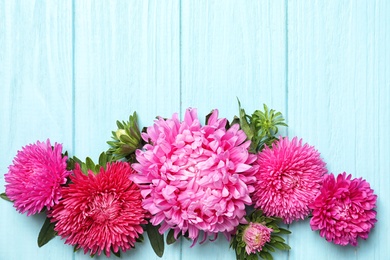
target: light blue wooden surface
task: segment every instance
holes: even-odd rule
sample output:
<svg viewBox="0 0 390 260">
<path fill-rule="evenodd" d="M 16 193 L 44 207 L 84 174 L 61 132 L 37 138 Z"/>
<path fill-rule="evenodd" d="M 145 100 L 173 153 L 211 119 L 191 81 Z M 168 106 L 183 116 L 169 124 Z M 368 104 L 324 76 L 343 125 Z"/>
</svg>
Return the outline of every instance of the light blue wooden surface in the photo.
<svg viewBox="0 0 390 260">
<path fill-rule="evenodd" d="M 290 126 L 283 134 L 301 137 L 320 151 L 331 172 L 338 173 L 345 171 L 367 180 L 378 195 L 378 222 L 367 241 L 360 241 L 359 247 L 341 247 L 328 243 L 309 227 L 308 220 L 289 225 L 293 233 L 288 239 L 292 249 L 289 253 L 277 253 L 274 259 L 389 259 L 390 205 L 387 201 L 390 197 L 390 0 L 370 1 L 162 1 L 16 1 L 0 0 L 0 188 L 4 190 L 4 174 L 16 153 L 23 145 L 48 138 L 63 143 L 66 150 L 82 158 L 86 156 L 96 158 L 100 152 L 108 148 L 105 141 L 109 139 L 117 119 L 124 120 L 135 110 L 139 113 L 141 126 L 149 126 L 156 115 L 167 117 L 178 111 L 182 117 L 186 107 L 197 107 L 201 118 L 214 108 L 219 108 L 221 116 L 231 119 L 237 112 L 236 96 L 249 112 L 261 107 L 263 103 L 283 112 Z M 0 200 L 0 259 L 38 259 L 81 260 L 90 258 L 81 252 L 75 253 L 58 238 L 42 248 L 37 248 L 36 239 L 44 216 L 27 217 L 17 213 L 10 203 Z M 192 247 L 187 240 L 167 247 L 163 259 L 234 259 L 234 252 L 228 248 L 228 244 L 222 237 L 216 241 Z M 157 259 L 147 242 L 123 255 L 124 259 Z"/>
</svg>

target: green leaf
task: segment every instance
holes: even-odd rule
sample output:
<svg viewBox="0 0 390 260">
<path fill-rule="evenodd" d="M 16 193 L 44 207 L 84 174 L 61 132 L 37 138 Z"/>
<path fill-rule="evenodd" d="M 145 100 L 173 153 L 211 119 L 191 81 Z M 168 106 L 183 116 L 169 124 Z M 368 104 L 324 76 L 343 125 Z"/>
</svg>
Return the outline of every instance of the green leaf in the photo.
<svg viewBox="0 0 390 260">
<path fill-rule="evenodd" d="M 274 234 L 271 238 L 271 241 L 281 242 L 285 242 L 285 241 L 282 237 L 275 235 Z"/>
<path fill-rule="evenodd" d="M 276 248 L 282 250 L 287 250 L 291 249 L 291 247 L 284 243 L 278 242 L 274 242 L 276 243 L 272 243 L 271 245 Z"/>
<path fill-rule="evenodd" d="M 158 230 L 160 226 L 154 226 L 150 223 L 149 222 L 146 226 L 146 230 L 152 247 L 157 256 L 162 257 L 164 252 L 164 238 L 163 234 L 160 234 Z"/>
<path fill-rule="evenodd" d="M 283 228 L 279 228 L 279 230 L 278 234 L 291 234 L 292 232 L 288 230 Z"/>
<path fill-rule="evenodd" d="M 121 256 L 120 250 L 117 251 L 119 252 L 116 252 L 112 251 L 112 252 L 116 257 L 120 258 Z"/>
<path fill-rule="evenodd" d="M 95 164 L 91 158 L 89 157 L 87 157 L 86 160 L 86 167 L 90 170 L 95 171 Z"/>
<path fill-rule="evenodd" d="M 174 236 L 174 230 L 172 229 L 168 232 L 167 236 L 166 241 L 168 245 L 172 244 L 176 242 L 176 240 Z"/>
<path fill-rule="evenodd" d="M 247 136 L 248 139 L 251 140 L 253 136 L 253 132 L 249 125 L 247 121 L 246 116 L 245 110 L 241 108 L 241 104 L 238 98 L 237 99 L 239 106 L 239 116 L 241 129 L 244 131 Z"/>
<path fill-rule="evenodd" d="M 261 258 L 268 260 L 273 260 L 273 258 L 271 254 L 267 252 L 261 251 L 259 254 Z"/>
<path fill-rule="evenodd" d="M 47 217 L 39 233 L 38 239 L 37 242 L 39 247 L 41 247 L 47 243 L 57 235 L 56 231 L 54 230 L 55 224 L 50 222 L 50 219 L 48 218 Z"/>
<path fill-rule="evenodd" d="M 144 241 L 144 238 L 142 234 L 139 234 L 139 236 L 140 237 L 136 238 L 136 242 L 140 243 Z"/>
<path fill-rule="evenodd" d="M 106 165 L 108 160 L 107 159 L 107 154 L 103 152 L 102 152 L 99 157 L 99 165 L 100 165 L 105 168 Z"/>
<path fill-rule="evenodd" d="M 1 198 L 7 201 L 12 202 L 5 193 L 1 193 L 0 196 Z"/>
</svg>

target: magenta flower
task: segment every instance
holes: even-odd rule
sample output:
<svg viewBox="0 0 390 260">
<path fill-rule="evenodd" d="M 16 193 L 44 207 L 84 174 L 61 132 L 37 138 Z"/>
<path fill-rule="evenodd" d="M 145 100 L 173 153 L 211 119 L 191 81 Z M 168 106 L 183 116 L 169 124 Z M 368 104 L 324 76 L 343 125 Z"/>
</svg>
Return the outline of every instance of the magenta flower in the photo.
<svg viewBox="0 0 390 260">
<path fill-rule="evenodd" d="M 312 230 L 320 230 L 320 236 L 333 243 L 344 246 L 350 244 L 354 246 L 358 245 L 357 238 L 367 239 L 370 231 L 376 222 L 376 214 L 375 207 L 377 196 L 370 187 L 369 183 L 361 178 L 357 179 L 351 179 L 351 175 L 344 173 L 338 175 L 336 180 L 334 174 L 326 174 L 324 177 L 324 182 L 320 192 L 310 207 L 314 211 L 310 223 Z"/>
<path fill-rule="evenodd" d="M 6 188 L 5 192 L 9 199 L 14 202 L 14 207 L 21 213 L 27 212 L 28 216 L 38 213 L 45 208 L 49 209 L 59 202 L 61 195 L 60 186 L 65 183 L 70 172 L 66 170 L 67 164 L 67 157 L 62 155 L 62 145 L 55 143 L 52 147 L 48 138 L 46 142 L 38 142 L 35 144 L 30 144 L 22 148 L 22 150 L 17 152 L 12 165 L 9 166 L 9 171 L 5 175 Z"/>
<path fill-rule="evenodd" d="M 258 171 L 256 175 L 257 181 L 255 185 L 255 192 L 252 198 L 255 203 L 255 208 L 261 208 L 265 215 L 281 217 L 285 223 L 290 223 L 295 220 L 303 219 L 310 213 L 309 204 L 313 202 L 321 187 L 323 174 L 327 173 L 324 163 L 319 154 L 313 147 L 306 144 L 302 145 L 302 140 L 298 141 L 297 136 L 290 141 L 285 137 L 274 143 L 271 148 L 266 147 L 259 153 L 257 162 L 259 166 Z"/>
<path fill-rule="evenodd" d="M 128 163 L 122 162 L 111 163 L 107 163 L 106 170 L 102 167 L 97 175 L 90 170 L 87 176 L 82 172 L 78 164 L 70 177 L 72 182 L 69 186 L 62 188 L 63 198 L 53 209 L 49 214 L 55 224 L 55 229 L 62 238 L 66 238 L 65 243 L 84 249 L 85 255 L 89 250 L 91 255 L 98 254 L 99 256 L 103 250 L 109 258 L 111 250 L 116 253 L 120 250 L 125 251 L 135 246 L 136 239 L 144 232 L 140 224 L 146 224 L 147 213 L 142 207 L 141 203 L 142 199 L 139 188 L 129 178 L 133 171 Z"/>
<path fill-rule="evenodd" d="M 245 249 L 248 255 L 251 254 L 256 253 L 261 251 L 265 243 L 270 242 L 271 238 L 272 229 L 267 227 L 266 226 L 259 223 L 256 223 L 250 222 L 248 226 L 246 228 L 243 233 L 243 240 L 246 244 Z"/>
<path fill-rule="evenodd" d="M 251 205 L 252 201 L 249 195 L 253 190 L 252 184 L 255 180 L 253 175 L 255 169 L 250 165 L 256 160 L 256 156 L 248 153 L 250 143 L 237 123 L 226 130 L 227 119 L 218 119 L 218 111 L 214 110 L 205 126 L 201 126 L 197 117 L 197 109 L 188 109 L 185 114 L 184 121 L 180 122 L 176 113 L 171 119 L 158 118 L 153 126 L 148 127 L 142 138 L 149 143 L 135 153 L 138 163 L 132 164 L 138 174 L 132 176 L 132 180 L 138 184 L 144 197 L 143 206 L 152 214 L 151 223 L 155 225 L 161 224 L 160 233 L 164 233 L 167 229 L 173 229 L 175 237 L 181 232 L 184 236 L 188 231 L 188 236 L 196 244 L 200 231 L 204 231 L 204 239 L 219 232 L 224 232 L 228 237 L 238 224 L 245 222 L 245 205 Z"/>
</svg>

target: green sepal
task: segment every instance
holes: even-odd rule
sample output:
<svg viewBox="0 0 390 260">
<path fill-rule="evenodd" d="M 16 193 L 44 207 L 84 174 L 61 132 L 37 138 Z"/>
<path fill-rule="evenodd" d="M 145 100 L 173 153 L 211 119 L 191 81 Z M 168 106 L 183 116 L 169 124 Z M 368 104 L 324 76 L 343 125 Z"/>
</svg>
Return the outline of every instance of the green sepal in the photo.
<svg viewBox="0 0 390 260">
<path fill-rule="evenodd" d="M 6 192 L 0 194 L 0 196 L 1 198 L 7 201 L 12 202 L 5 193 Z"/>
<path fill-rule="evenodd" d="M 141 243 L 144 241 L 144 238 L 142 234 L 138 234 L 140 235 L 136 238 L 136 242 Z"/>
<path fill-rule="evenodd" d="M 37 241 L 39 247 L 41 247 L 47 243 L 57 235 L 57 232 L 54 230 L 55 224 L 51 222 L 49 218 L 47 217 L 39 233 Z"/>
<path fill-rule="evenodd" d="M 111 250 L 114 255 L 119 258 L 121 257 L 121 253 L 119 249 L 118 252 L 115 252 Z"/>
<path fill-rule="evenodd" d="M 162 257 L 164 252 L 164 238 L 163 234 L 160 234 L 158 230 L 160 226 L 161 225 L 155 226 L 154 226 L 150 223 L 149 222 L 146 226 L 146 230 L 152 247 L 157 256 Z"/>
</svg>

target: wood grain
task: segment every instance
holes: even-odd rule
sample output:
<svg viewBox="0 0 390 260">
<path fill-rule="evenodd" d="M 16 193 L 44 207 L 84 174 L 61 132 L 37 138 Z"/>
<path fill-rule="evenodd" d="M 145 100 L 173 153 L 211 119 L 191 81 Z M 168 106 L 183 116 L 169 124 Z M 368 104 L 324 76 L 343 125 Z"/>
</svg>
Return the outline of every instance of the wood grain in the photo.
<svg viewBox="0 0 390 260">
<path fill-rule="evenodd" d="M 181 87 L 182 114 L 187 107 L 197 107 L 199 118 L 203 119 L 212 109 L 218 108 L 220 117 L 225 117 L 231 120 L 238 112 L 237 98 L 239 98 L 243 107 L 250 115 L 254 110 L 263 108 L 263 103 L 285 114 L 286 105 L 285 101 L 286 95 L 286 63 L 286 38 L 285 15 L 284 1 L 187 1 L 182 1 L 182 13 L 181 32 L 182 38 L 181 61 L 182 89 Z M 210 242 L 190 248 L 191 243 L 187 241 L 183 244 L 183 252 L 182 259 L 198 259 L 200 255 L 211 256 L 215 259 L 235 259 L 235 254 L 222 234 L 216 242 Z M 274 254 L 276 259 L 287 259 L 288 254 L 284 252 Z"/>
<path fill-rule="evenodd" d="M 92 0 L 80 1 L 0 1 L 0 162 L 0 184 L 4 187 L 4 174 L 16 153 L 24 145 L 48 138 L 64 144 L 66 150 L 82 159 L 89 156 L 96 161 L 101 152 L 107 150 L 112 130 L 116 130 L 115 120 L 126 120 L 133 111 L 138 111 L 141 127 L 151 125 L 155 116 L 169 117 L 176 111 L 183 117 L 186 107 L 197 107 L 200 119 L 214 108 L 219 108 L 220 116 L 230 119 L 238 113 L 237 96 L 248 113 L 261 108 L 263 103 L 283 113 L 290 126 L 281 135 L 298 136 L 318 150 L 327 164 L 329 171 L 337 174 L 344 171 L 367 180 L 378 195 L 378 222 L 367 241 L 359 241 L 359 247 L 342 247 L 331 244 L 310 229 L 309 220 L 294 223 L 289 226 L 293 233 L 287 240 L 293 249 L 289 252 L 277 252 L 274 259 L 388 259 L 390 205 L 385 200 L 390 197 L 389 159 L 390 149 L 390 2 L 385 0 L 340 1 L 268 0 L 236 1 L 232 0 L 194 1 L 175 0 L 127 1 Z M 81 252 L 75 253 L 58 238 L 42 248 L 37 247 L 36 240 L 44 215 L 29 218 L 16 212 L 10 203 L 0 200 L 0 259 L 90 259 Z M 194 246 L 184 239 L 166 248 L 163 259 L 235 259 L 234 254 L 222 234 L 217 241 Z M 123 259 L 157 259 L 147 240 L 123 255 Z"/>
<path fill-rule="evenodd" d="M 356 177 L 362 177 L 368 181 L 379 196 L 378 205 L 378 222 L 368 241 L 359 241 L 359 247 L 340 247 L 327 242 L 315 232 L 311 232 L 308 221 L 291 225 L 293 235 L 290 241 L 292 248 L 291 259 L 324 259 L 325 255 L 328 259 L 381 259 L 389 253 L 383 242 L 387 240 L 384 216 L 389 216 L 390 209 L 382 199 L 389 197 L 389 190 L 382 185 L 389 184 L 389 178 L 383 173 L 389 167 L 389 161 L 382 154 L 389 154 L 390 79 L 388 66 L 385 61 L 389 61 L 390 31 L 389 22 L 385 14 L 389 12 L 390 4 L 386 1 L 318 1 L 314 2 L 300 1 L 290 1 L 288 5 L 288 87 L 289 133 L 293 136 L 297 135 L 318 149 L 327 163 L 328 170 L 335 174 L 346 172 Z"/>
<path fill-rule="evenodd" d="M 53 144 L 57 142 L 64 144 L 64 149 L 71 150 L 72 146 L 72 48 L 72 17 L 71 2 L 65 0 L 58 3 L 46 1 L 37 2 L 21 1 L 0 1 L 0 121 L 0 154 L 1 188 L 5 185 L 3 174 L 7 172 L 7 167 L 12 163 L 12 159 L 23 146 L 50 138 Z M 16 212 L 11 203 L 0 199 L 0 228 L 1 232 L 0 241 L 0 259 L 72 259 L 72 250 L 63 244 L 58 238 L 42 248 L 38 248 L 37 241 L 38 234 L 44 220 L 44 215 L 27 217 Z"/>
<path fill-rule="evenodd" d="M 111 139 L 111 131 L 116 130 L 116 120 L 127 120 L 134 110 L 139 114 L 140 127 L 151 125 L 156 115 L 167 117 L 180 108 L 180 76 L 179 1 L 78 1 L 75 6 L 75 123 L 76 128 L 74 153 L 81 158 L 89 156 L 96 162 L 100 153 L 107 150 L 108 146 L 105 142 Z M 159 259 L 152 250 L 145 234 L 146 241 L 122 256 L 137 259 Z M 162 259 L 180 259 L 180 243 L 167 248 Z M 76 254 L 76 259 L 89 259 L 89 256 L 80 252 Z"/>
</svg>

